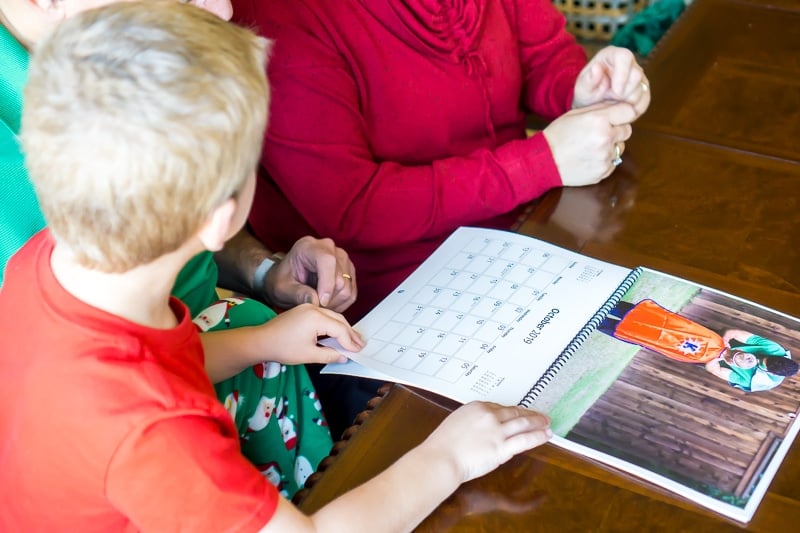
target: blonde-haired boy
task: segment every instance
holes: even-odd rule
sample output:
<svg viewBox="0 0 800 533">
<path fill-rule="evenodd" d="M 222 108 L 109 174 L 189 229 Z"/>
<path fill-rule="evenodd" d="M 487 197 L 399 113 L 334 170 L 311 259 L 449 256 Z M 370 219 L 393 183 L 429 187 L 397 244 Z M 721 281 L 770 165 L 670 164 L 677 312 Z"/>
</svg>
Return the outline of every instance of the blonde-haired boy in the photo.
<svg viewBox="0 0 800 533">
<path fill-rule="evenodd" d="M 547 417 L 517 408 L 476 402 L 456 411 L 426 441 L 378 477 L 308 517 L 301 514 L 240 454 L 236 430 L 228 413 L 217 401 L 204 369 L 202 347 L 186 307 L 169 294 L 176 276 L 186 261 L 199 251 L 219 249 L 243 225 L 253 194 L 255 165 L 266 112 L 267 86 L 263 76 L 265 41 L 200 10 L 171 1 L 118 3 L 81 14 L 63 23 L 39 48 L 32 65 L 23 130 L 24 147 L 30 155 L 31 173 L 51 229 L 37 235 L 11 260 L 0 298 L 0 450 L 0 498 L 4 503 L 1 530 L 148 530 L 237 531 L 410 529 L 462 482 L 485 473 L 515 454 L 547 440 Z M 272 321 L 276 342 L 321 334 L 302 307 Z M 352 333 L 344 322 L 339 336 L 345 339 Z M 152 219 L 170 210 L 170 220 Z M 160 231 L 176 214 L 180 221 Z M 19 336 L 21 326 L 32 334 Z"/>
<path fill-rule="evenodd" d="M 29 170 L 53 238 L 67 247 L 77 263 L 87 268 L 120 273 L 155 260 L 183 245 L 216 208 L 243 192 L 256 165 L 267 118 L 268 88 L 263 70 L 267 41 L 220 24 L 213 16 L 193 17 L 176 16 L 169 29 L 161 29 L 142 15 L 138 32 L 124 26 L 125 14 L 102 17 L 96 15 L 79 38 L 44 41 L 37 51 L 25 97 L 31 112 L 24 115 L 22 136 Z M 66 35 L 78 25 L 70 22 L 60 33 Z M 98 44 L 111 36 L 112 48 Z M 234 204 L 246 207 L 247 197 Z"/>
<path fill-rule="evenodd" d="M 255 465 L 268 465 L 270 479 L 289 497 L 303 485 L 305 477 L 331 449 L 332 442 L 325 419 L 334 431 L 341 431 L 355 416 L 338 409 L 344 398 L 316 390 L 303 365 L 285 366 L 281 362 L 329 362 L 340 357 L 335 351 L 317 345 L 314 336 L 294 337 L 289 344 L 274 341 L 275 328 L 267 323 L 276 313 L 255 299 L 243 298 L 220 300 L 217 285 L 259 298 L 275 307 L 288 308 L 307 302 L 340 312 L 351 306 L 357 295 L 356 272 L 346 252 L 329 240 L 305 236 L 292 245 L 281 259 L 244 229 L 226 243 L 223 251 L 199 253 L 179 272 L 171 293 L 187 305 L 201 330 L 206 369 L 219 397 L 235 420 L 243 454 Z M 0 284 L 2 288 L 7 262 L 26 241 L 45 227 L 45 220 L 25 165 L 19 141 L 23 94 L 28 75 L 30 52 L 51 30 L 78 13 L 115 0 L 0 0 L 0 193 Z M 304 308 L 303 312 L 322 330 L 348 331 L 338 314 Z M 231 17 L 230 0 L 188 0 L 225 20 Z M 161 233 L 175 228 L 171 212 L 167 217 L 151 218 L 147 227 L 161 239 Z M 285 420 L 307 421 L 293 428 L 295 447 L 285 447 Z M 64 129 L 84 128 L 91 120 L 82 116 L 74 123 L 58 117 Z M 269 401 L 282 397 L 280 415 L 267 418 Z M 325 415 L 297 417 L 300 412 L 318 412 L 322 402 L 328 405 Z M 93 142 L 84 140 L 85 162 L 92 162 Z M 136 241 L 137 233 L 130 229 L 121 236 Z M 178 199 L 171 199 L 160 207 L 169 211 Z M 357 413 L 367 398 L 352 401 Z M 93 230 L 103 232 L 106 225 L 97 220 Z M 72 191 L 70 179 L 65 184 L 65 200 Z M 84 207 L 76 216 L 95 216 Z M 129 143 L 116 143 L 115 149 L 121 152 Z M 131 147 L 130 161 L 136 161 L 136 149 Z M 115 240 L 123 249 L 127 250 L 125 240 Z M 101 166 L 110 165 L 110 160 L 101 159 Z M 196 143 L 200 151 L 206 138 Z"/>
</svg>

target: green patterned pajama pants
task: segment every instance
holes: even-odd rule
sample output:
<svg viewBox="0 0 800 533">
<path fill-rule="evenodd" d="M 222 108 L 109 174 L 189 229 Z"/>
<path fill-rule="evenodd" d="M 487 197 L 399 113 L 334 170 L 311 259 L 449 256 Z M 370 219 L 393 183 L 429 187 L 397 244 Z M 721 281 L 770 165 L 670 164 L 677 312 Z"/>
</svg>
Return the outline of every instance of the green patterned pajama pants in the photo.
<svg viewBox="0 0 800 533">
<path fill-rule="evenodd" d="M 331 450 L 332 440 L 314 388 L 303 364 L 289 366 L 273 362 L 264 362 L 247 369 L 239 374 L 215 385 L 217 396 L 232 416 L 238 429 L 242 452 L 283 495 L 290 499 L 304 484 L 308 476 L 316 470 L 320 462 Z M 263 324 L 276 315 L 272 310 L 253 299 L 227 298 L 216 302 L 197 315 L 193 321 L 203 332 Z"/>
</svg>

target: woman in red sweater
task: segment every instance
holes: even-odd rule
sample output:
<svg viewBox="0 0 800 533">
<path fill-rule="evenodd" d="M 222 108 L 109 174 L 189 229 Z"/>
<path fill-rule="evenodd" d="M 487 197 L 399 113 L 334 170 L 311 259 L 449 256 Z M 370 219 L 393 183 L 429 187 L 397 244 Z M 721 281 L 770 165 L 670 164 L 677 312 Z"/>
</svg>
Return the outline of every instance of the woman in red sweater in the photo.
<svg viewBox="0 0 800 533">
<path fill-rule="evenodd" d="M 450 233 L 461 224 L 508 228 L 514 220 L 514 209 L 555 187 L 593 184 L 609 175 L 631 132 L 630 124 L 648 107 L 649 95 L 643 72 L 628 50 L 610 47 L 600 51 L 588 66 L 584 51 L 564 29 L 564 17 L 546 0 L 234 0 L 234 18 L 275 41 L 268 74 L 273 88 L 270 123 L 262 158 L 263 170 L 249 222 L 256 236 L 272 249 L 285 249 L 306 233 L 332 238 L 348 252 L 359 275 L 359 294 L 347 317 L 356 321 L 406 277 Z M 542 132 L 526 139 L 524 118 L 529 112 L 554 121 Z"/>
<path fill-rule="evenodd" d="M 268 72 L 272 88 L 271 116 L 262 159 L 263 167 L 249 221 L 252 232 L 271 249 L 286 249 L 303 234 L 331 237 L 349 253 L 358 273 L 358 299 L 345 316 L 356 321 L 392 290 L 459 225 L 473 225 L 509 228 L 515 219 L 515 209 L 555 187 L 593 184 L 608 176 L 619 162 L 633 121 L 646 110 L 650 100 L 646 77 L 629 51 L 611 47 L 601 50 L 588 65 L 584 51 L 564 29 L 564 17 L 546 0 L 234 0 L 234 19 L 275 41 Z M 530 112 L 552 121 L 543 131 L 527 138 L 524 125 Z"/>
</svg>

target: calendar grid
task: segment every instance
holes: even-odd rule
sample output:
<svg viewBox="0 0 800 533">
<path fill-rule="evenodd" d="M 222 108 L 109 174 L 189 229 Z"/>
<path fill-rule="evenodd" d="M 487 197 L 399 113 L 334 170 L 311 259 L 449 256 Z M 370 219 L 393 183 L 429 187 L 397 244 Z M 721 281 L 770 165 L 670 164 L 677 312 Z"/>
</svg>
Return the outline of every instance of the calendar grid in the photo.
<svg viewBox="0 0 800 533">
<path fill-rule="evenodd" d="M 497 341 L 511 324 L 526 312 L 532 302 L 544 296 L 551 284 L 558 282 L 565 270 L 576 264 L 531 246 L 522 246 L 507 240 L 478 237 L 473 239 L 421 288 L 410 299 L 409 303 L 394 313 L 374 338 L 380 344 L 375 359 L 406 370 L 454 383 L 482 358 L 491 356 Z"/>
</svg>

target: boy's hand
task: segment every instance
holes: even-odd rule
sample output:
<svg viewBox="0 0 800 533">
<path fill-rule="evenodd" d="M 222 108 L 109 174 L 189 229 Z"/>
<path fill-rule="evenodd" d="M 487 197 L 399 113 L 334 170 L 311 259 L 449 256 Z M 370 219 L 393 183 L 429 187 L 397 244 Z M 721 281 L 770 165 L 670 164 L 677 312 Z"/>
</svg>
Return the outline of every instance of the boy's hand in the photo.
<svg viewBox="0 0 800 533">
<path fill-rule="evenodd" d="M 448 416 L 442 423 L 426 440 L 422 445 L 432 450 L 449 456 L 454 464 L 459 483 L 479 477 L 495 469 L 515 455 L 544 443 L 553 435 L 549 428 L 550 420 L 546 415 L 520 407 L 503 406 L 487 402 L 472 402 L 461 407 Z"/>
<path fill-rule="evenodd" d="M 355 268 L 344 250 L 336 246 L 331 239 L 318 239 L 307 236 L 298 240 L 282 260 L 275 264 L 266 275 L 264 292 L 271 304 L 283 308 L 289 308 L 302 303 L 311 303 L 340 312 L 345 310 L 355 301 L 357 294 Z"/>
<path fill-rule="evenodd" d="M 302 304 L 281 314 L 259 327 L 261 336 L 260 341 L 262 345 L 269 348 L 268 360 L 288 364 L 347 362 L 346 357 L 332 348 L 322 346 L 317 343 L 319 337 L 327 336 L 336 339 L 341 346 L 348 351 L 357 352 L 365 346 L 365 342 L 357 331 L 352 328 L 341 314 L 312 304 Z"/>
</svg>

